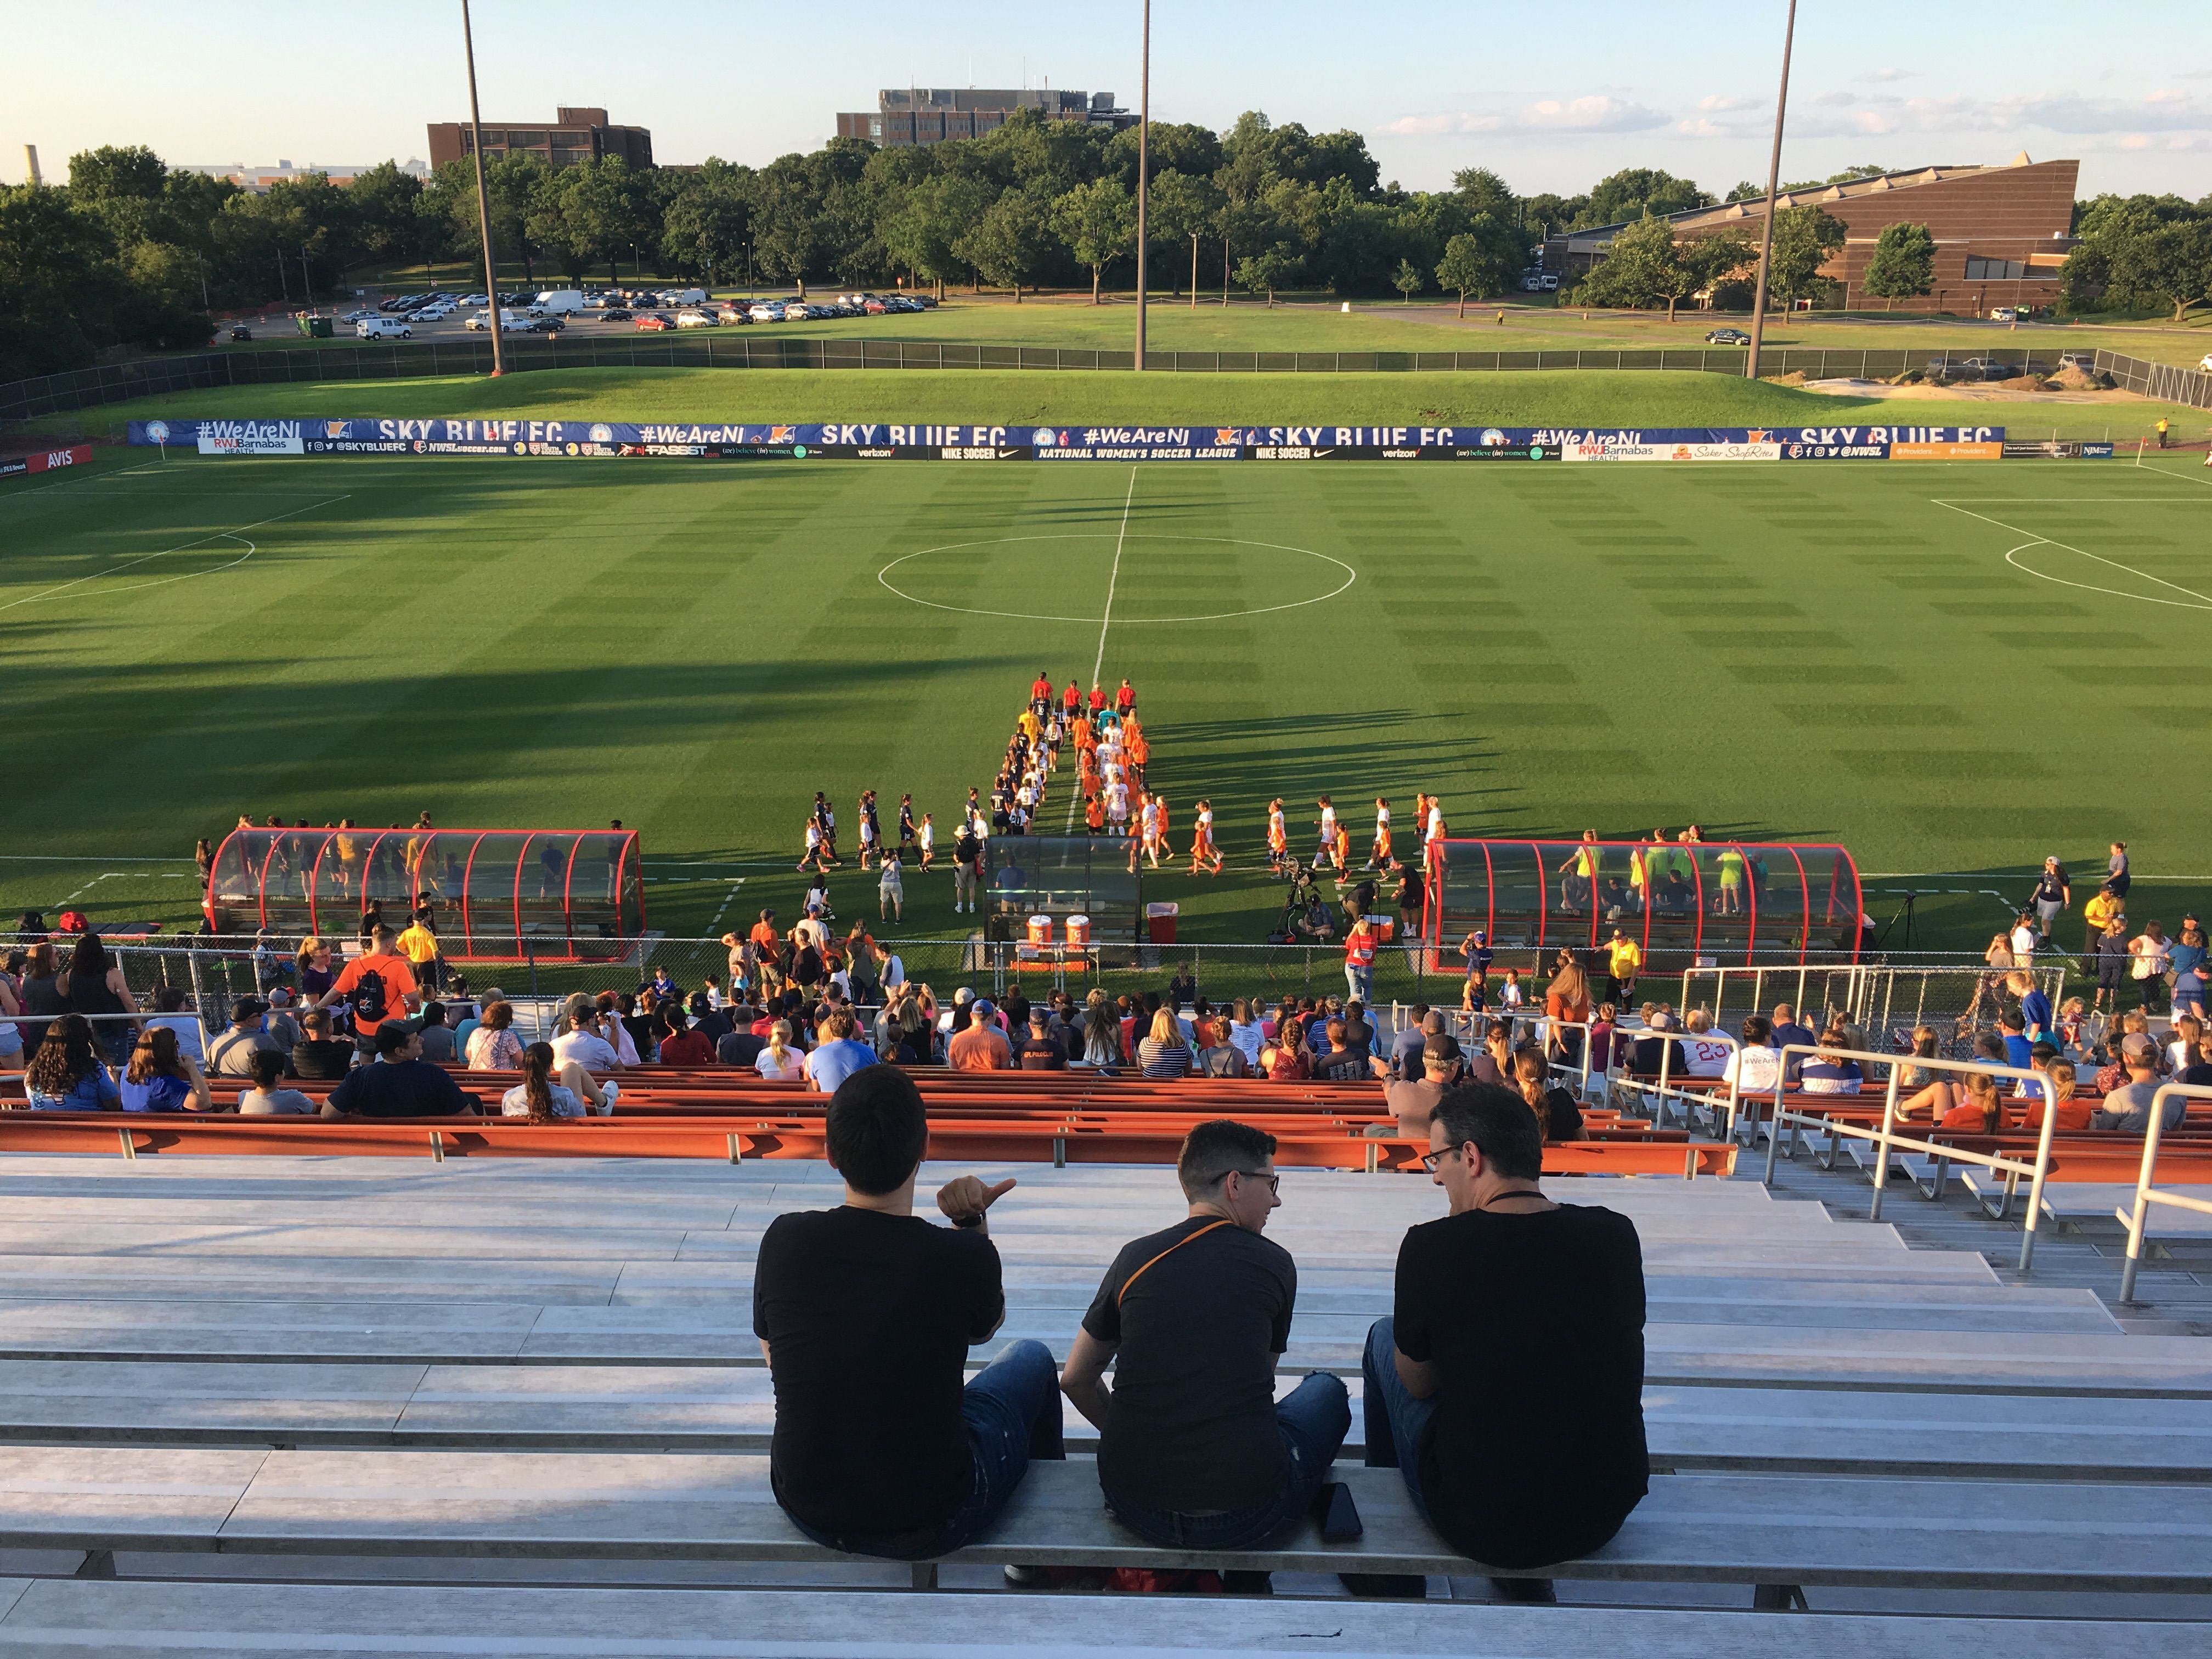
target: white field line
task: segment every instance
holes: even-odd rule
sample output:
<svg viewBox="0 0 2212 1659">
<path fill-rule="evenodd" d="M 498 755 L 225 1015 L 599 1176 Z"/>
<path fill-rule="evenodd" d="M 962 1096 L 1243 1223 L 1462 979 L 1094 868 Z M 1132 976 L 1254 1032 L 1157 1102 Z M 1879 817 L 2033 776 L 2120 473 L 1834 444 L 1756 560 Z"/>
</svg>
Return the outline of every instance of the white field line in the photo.
<svg viewBox="0 0 2212 1659">
<path fill-rule="evenodd" d="M 705 932 L 706 937 L 712 938 L 719 937 L 717 931 L 726 912 L 737 897 L 739 890 L 744 884 L 745 878 L 740 878 L 732 884 L 730 890 L 711 920 Z"/>
<path fill-rule="evenodd" d="M 216 539 L 245 539 L 241 532 L 270 524 L 349 498 L 350 493 L 329 498 L 229 531 L 216 532 L 152 553 L 131 558 L 106 569 L 0 605 L 0 612 L 54 596 L 81 585 L 108 576 L 157 557 L 204 545 Z M 252 544 L 248 543 L 249 554 L 252 551 Z"/>
<path fill-rule="evenodd" d="M 1092 688 L 1098 687 L 1111 620 L 1111 611 L 1118 580 L 1118 568 L 1126 540 L 1127 527 L 1133 500 L 1133 492 L 1139 469 L 1133 465 L 1112 562 L 1091 681 Z M 1068 806 L 1063 834 L 1071 834 L 1078 809 L 1079 789 L 1076 780 L 1070 779 Z"/>
<path fill-rule="evenodd" d="M 2113 594 L 2114 591 L 2049 575 L 2017 563 L 2013 556 L 2035 545 L 2051 545 L 2136 576 L 2140 579 L 2188 596 L 2188 600 L 2164 599 L 2156 596 L 2112 594 L 2117 597 L 2177 606 L 2212 610 L 2212 598 L 2081 548 L 2039 535 L 2026 527 L 2011 525 L 1940 499 L 1934 503 L 2008 531 L 2032 538 L 2030 541 L 2007 551 L 2005 561 L 2027 574 L 2067 586 Z"/>
</svg>

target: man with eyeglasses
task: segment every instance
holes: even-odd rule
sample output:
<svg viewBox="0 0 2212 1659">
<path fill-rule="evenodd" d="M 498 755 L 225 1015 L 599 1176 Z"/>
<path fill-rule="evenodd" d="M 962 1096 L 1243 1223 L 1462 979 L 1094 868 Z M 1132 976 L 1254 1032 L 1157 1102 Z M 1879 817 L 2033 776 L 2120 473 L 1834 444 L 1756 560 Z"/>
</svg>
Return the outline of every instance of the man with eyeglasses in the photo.
<svg viewBox="0 0 2212 1659">
<path fill-rule="evenodd" d="M 1309 1511 L 1350 1427 L 1347 1389 L 1335 1376 L 1312 1372 L 1279 1404 L 1274 1398 L 1275 1359 L 1285 1350 L 1296 1297 L 1296 1267 L 1288 1253 L 1261 1235 L 1279 1199 L 1273 1136 L 1229 1120 L 1200 1123 L 1186 1137 L 1176 1167 L 1188 1214 L 1173 1226 L 1129 1243 L 1113 1261 L 1070 1348 L 1060 1383 L 1068 1401 L 1101 1431 L 1097 1469 L 1108 1506 L 1124 1526 L 1164 1547 L 1226 1550 L 1257 1547 Z M 1231 1588 L 1264 1588 L 1233 1573 Z M 1110 1390 L 1103 1377 L 1109 1361 L 1115 1366 Z"/>
<path fill-rule="evenodd" d="M 1449 1216 L 1410 1229 L 1399 1253 L 1394 1316 L 1373 1326 L 1364 1357 L 1367 1463 L 1401 1468 L 1414 1504 L 1452 1547 L 1486 1566 L 1515 1574 L 1492 1580 L 1505 1600 L 1553 1601 L 1551 1582 L 1527 1571 L 1584 1556 L 1607 1543 L 1648 1490 L 1648 1455 L 1642 1417 L 1644 1300 L 1639 1239 L 1630 1219 L 1601 1206 L 1557 1205 L 1540 1190 L 1543 1143 L 1534 1115 L 1519 1097 L 1495 1085 L 1469 1084 L 1449 1091 L 1431 1114 L 1425 1165 L 1449 1197 Z M 1346 1581 L 1364 1593 L 1421 1594 L 1420 1581 Z"/>
</svg>

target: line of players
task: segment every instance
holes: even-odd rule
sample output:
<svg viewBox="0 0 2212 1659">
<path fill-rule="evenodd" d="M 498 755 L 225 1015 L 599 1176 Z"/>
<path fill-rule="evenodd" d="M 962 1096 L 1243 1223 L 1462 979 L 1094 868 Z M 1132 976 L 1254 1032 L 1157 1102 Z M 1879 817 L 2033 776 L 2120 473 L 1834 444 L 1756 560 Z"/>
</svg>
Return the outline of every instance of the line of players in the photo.
<svg viewBox="0 0 2212 1659">
<path fill-rule="evenodd" d="M 1333 870 L 1340 881 L 1352 868 L 1352 836 L 1347 823 L 1340 817 L 1328 794 L 1316 799 L 1317 848 L 1310 866 L 1316 872 Z M 1441 863 L 1447 828 L 1440 798 L 1417 793 L 1413 816 L 1422 837 L 1422 868 L 1431 873 Z M 1276 797 L 1269 805 L 1267 838 L 1271 873 L 1287 879 L 1298 863 L 1290 849 L 1283 799 Z M 1363 869 L 1392 869 L 1395 861 L 1391 803 L 1387 797 L 1375 799 L 1376 819 L 1370 854 Z"/>
</svg>

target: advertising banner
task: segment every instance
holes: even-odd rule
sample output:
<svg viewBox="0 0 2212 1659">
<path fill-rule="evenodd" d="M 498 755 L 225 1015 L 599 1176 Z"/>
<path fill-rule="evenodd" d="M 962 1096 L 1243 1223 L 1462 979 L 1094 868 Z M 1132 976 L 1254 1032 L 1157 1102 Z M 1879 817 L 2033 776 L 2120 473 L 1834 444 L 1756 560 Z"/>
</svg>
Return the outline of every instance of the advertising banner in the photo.
<svg viewBox="0 0 2212 1659">
<path fill-rule="evenodd" d="M 131 443 L 178 446 L 218 456 L 492 456 L 561 458 L 812 459 L 1097 461 L 1194 460 L 1555 461 L 1954 459 L 1997 453 L 2004 428 L 1980 427 L 1817 427 L 1769 428 L 1692 428 L 1310 426 L 1060 427 L 873 422 L 707 423 L 352 417 L 282 420 L 131 422 Z"/>
<path fill-rule="evenodd" d="M 39 473 L 74 465 L 88 464 L 92 457 L 92 447 L 88 444 L 68 447 L 0 460 L 0 477 Z"/>
<path fill-rule="evenodd" d="M 2000 428 L 1997 439 L 1991 441 L 1929 441 L 1892 443 L 1889 458 L 1894 460 L 1977 460 L 2002 459 L 2003 451 Z"/>
</svg>

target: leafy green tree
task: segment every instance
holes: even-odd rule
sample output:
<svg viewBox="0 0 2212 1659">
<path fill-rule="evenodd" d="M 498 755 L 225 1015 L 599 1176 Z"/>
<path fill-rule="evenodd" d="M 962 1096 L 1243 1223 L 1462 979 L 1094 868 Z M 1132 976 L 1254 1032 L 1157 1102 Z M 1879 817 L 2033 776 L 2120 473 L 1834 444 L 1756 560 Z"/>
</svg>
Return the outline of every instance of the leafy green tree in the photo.
<svg viewBox="0 0 2212 1659">
<path fill-rule="evenodd" d="M 1526 241 L 1518 230 L 1485 214 L 1476 216 L 1468 230 L 1451 238 L 1435 273 L 1441 286 L 1459 291 L 1459 315 L 1464 318 L 1467 297 L 1471 293 L 1484 296 L 1505 290 L 1516 282 L 1526 259 Z"/>
<path fill-rule="evenodd" d="M 983 185 L 973 177 L 947 173 L 931 177 L 915 187 L 897 210 L 883 222 L 883 236 L 887 256 L 922 278 L 936 283 L 941 295 L 945 283 L 975 268 L 963 250 L 967 232 L 981 220 L 989 203 Z"/>
<path fill-rule="evenodd" d="M 1392 279 L 1392 285 L 1409 301 L 1425 287 L 1426 279 L 1422 272 L 1408 259 L 1401 258 Z"/>
<path fill-rule="evenodd" d="M 541 243 L 557 252 L 574 276 L 590 263 L 606 263 L 611 282 L 619 280 L 618 261 L 635 249 L 654 248 L 662 223 L 651 211 L 650 193 L 623 157 L 609 155 L 556 172 L 543 190 L 532 222 Z"/>
<path fill-rule="evenodd" d="M 1776 213 L 1768 277 L 1769 294 L 1786 305 L 1814 295 L 1820 281 L 1820 267 L 1845 244 L 1846 228 L 1843 222 L 1814 204 L 1780 210 Z"/>
<path fill-rule="evenodd" d="M 2119 240 L 2111 252 L 2110 288 L 2122 297 L 2133 301 L 2155 301 L 2172 307 L 2172 321 L 2184 323 L 2191 308 L 2212 298 L 2212 219 L 2166 223 L 2152 231 L 2130 234 Z"/>
<path fill-rule="evenodd" d="M 1690 180 L 1676 177 L 1659 169 L 1628 168 L 1608 176 L 1593 187 L 1585 206 L 1576 216 L 1573 228 L 1585 228 L 1630 222 L 1649 215 L 1656 216 L 1711 205 L 1712 198 Z"/>
<path fill-rule="evenodd" d="M 1268 307 L 1273 306 L 1277 289 L 1285 285 L 1297 273 L 1301 262 L 1285 243 L 1278 242 L 1266 246 L 1237 261 L 1235 270 L 1236 282 L 1255 295 L 1264 292 Z"/>
<path fill-rule="evenodd" d="M 1131 248 L 1135 240 L 1135 209 L 1131 193 L 1119 180 L 1109 177 L 1077 186 L 1060 195 L 1051 211 L 1051 228 L 1068 246 L 1076 259 L 1091 271 L 1091 304 L 1099 304 L 1103 267 Z"/>
<path fill-rule="evenodd" d="M 1653 305 L 1680 288 L 1684 280 L 1676 260 L 1672 224 L 1666 219 L 1647 216 L 1630 225 L 1612 238 L 1602 260 L 1595 264 L 1578 289 L 1578 298 L 1587 303 L 1626 308 L 1639 308 Z"/>
<path fill-rule="evenodd" d="M 663 262 L 678 273 L 711 282 L 733 277 L 745 268 L 744 254 L 750 234 L 750 206 L 744 185 L 751 170 L 737 167 L 714 157 L 694 172 L 677 176 L 679 182 L 661 212 L 659 238 Z"/>
<path fill-rule="evenodd" d="M 1917 223 L 1899 222 L 1881 228 L 1862 283 L 1864 292 L 1873 296 L 1891 299 L 1917 297 L 1932 292 L 1936 243 L 1927 226 Z"/>
<path fill-rule="evenodd" d="M 27 185 L 0 187 L 0 380 L 90 366 L 100 349 L 118 341 L 114 313 L 124 293 L 125 279 L 110 230 L 92 214 L 73 210 L 67 192 Z"/>
<path fill-rule="evenodd" d="M 1156 242 L 1176 246 L 1216 233 L 1224 199 L 1219 188 L 1206 175 L 1171 169 L 1156 173 L 1152 182 L 1147 205 L 1147 231 Z M 1182 264 L 1180 258 L 1168 261 L 1175 273 L 1175 293 L 1181 295 Z"/>
<path fill-rule="evenodd" d="M 1018 304 L 1025 285 L 1036 283 L 1047 261 L 1051 237 L 1051 199 L 1042 192 L 1015 187 L 1002 193 L 957 244 L 967 259 L 989 283 L 1012 289 Z"/>
<path fill-rule="evenodd" d="M 1454 193 L 1468 216 L 1486 215 L 1502 223 L 1510 223 L 1516 221 L 1520 204 L 1500 175 L 1487 168 L 1477 167 L 1462 169 L 1453 174 Z"/>
<path fill-rule="evenodd" d="M 1718 286 L 1756 262 L 1759 252 L 1746 233 L 1738 228 L 1692 237 L 1676 246 L 1676 259 L 1690 277 L 1689 295 L 1711 294 Z"/>
</svg>

